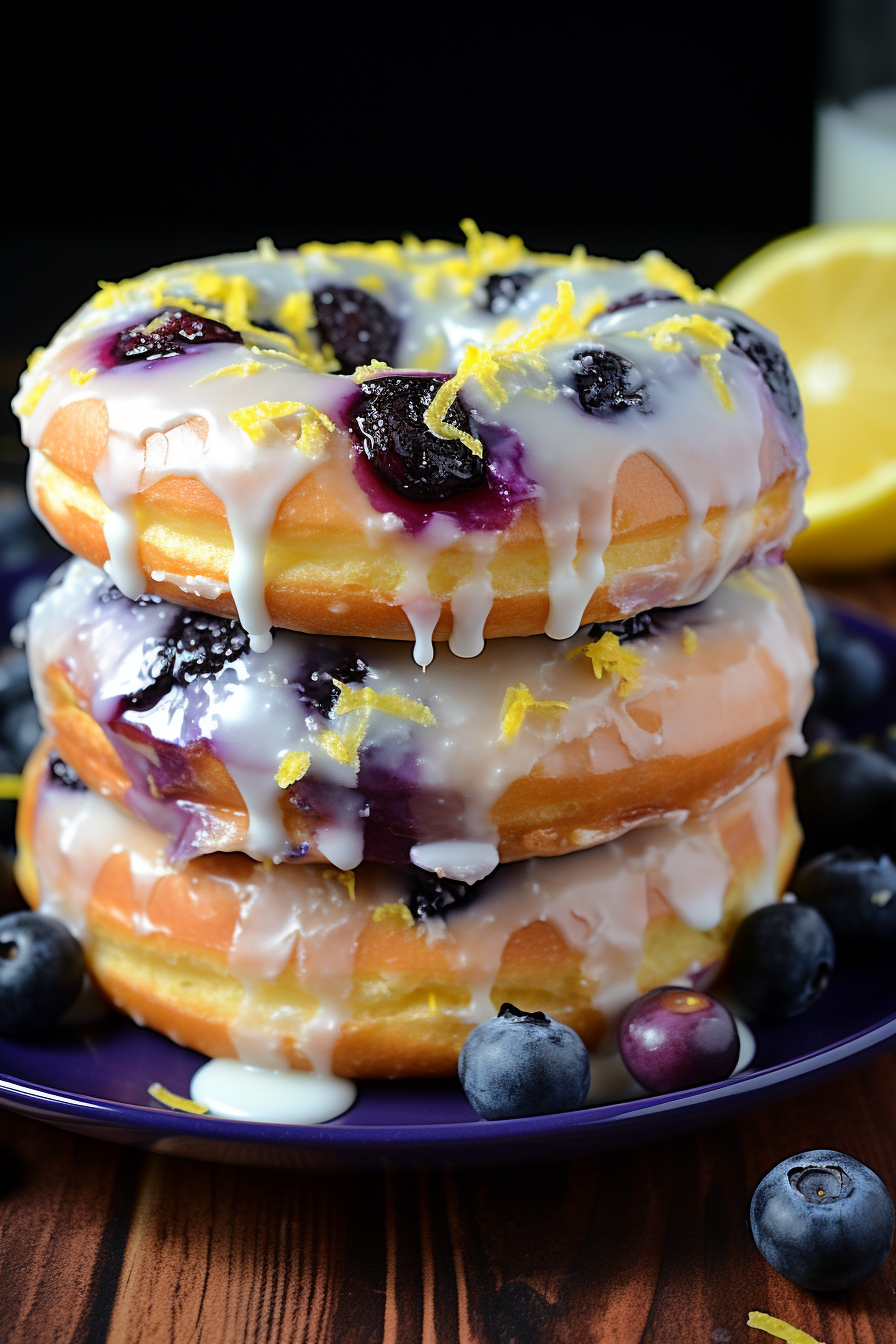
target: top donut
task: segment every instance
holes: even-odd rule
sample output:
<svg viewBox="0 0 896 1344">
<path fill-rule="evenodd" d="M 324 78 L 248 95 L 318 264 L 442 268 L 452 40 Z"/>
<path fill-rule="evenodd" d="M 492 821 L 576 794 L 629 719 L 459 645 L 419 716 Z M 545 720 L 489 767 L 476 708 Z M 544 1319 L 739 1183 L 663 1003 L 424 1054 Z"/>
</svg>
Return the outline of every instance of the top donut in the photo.
<svg viewBox="0 0 896 1344">
<path fill-rule="evenodd" d="M 776 560 L 801 525 L 805 446 L 797 386 L 775 336 L 720 300 L 658 252 L 626 264 L 591 257 L 577 247 L 570 256 L 529 253 L 518 238 L 481 233 L 465 220 L 466 248 L 441 242 L 311 245 L 281 253 L 266 239 L 255 252 L 173 265 L 121 283 L 106 283 L 31 360 L 14 403 L 30 453 L 31 505 L 65 546 L 101 566 L 132 599 L 147 588 L 176 603 L 238 617 L 258 651 L 267 648 L 272 624 L 311 633 L 413 639 L 419 663 L 432 657 L 431 641 L 448 639 L 455 654 L 474 656 L 487 636 L 572 635 L 585 621 L 607 621 L 653 607 L 697 602 L 737 565 Z"/>
</svg>

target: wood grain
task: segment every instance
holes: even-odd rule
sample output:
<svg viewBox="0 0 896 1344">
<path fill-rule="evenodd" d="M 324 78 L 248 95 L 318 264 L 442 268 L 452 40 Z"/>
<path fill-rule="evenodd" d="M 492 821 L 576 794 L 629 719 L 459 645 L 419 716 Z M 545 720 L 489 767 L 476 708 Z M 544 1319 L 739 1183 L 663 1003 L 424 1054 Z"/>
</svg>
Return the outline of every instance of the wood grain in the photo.
<svg viewBox="0 0 896 1344">
<path fill-rule="evenodd" d="M 746 1328 L 748 1310 L 767 1310 L 830 1344 L 896 1344 L 896 1256 L 871 1280 L 847 1293 L 823 1297 L 795 1288 L 770 1270 L 754 1248 L 747 1221 L 750 1194 L 761 1176 L 782 1157 L 813 1145 L 838 1147 L 869 1163 L 896 1190 L 896 1057 L 889 1055 L 830 1085 L 731 1124 L 644 1148 L 574 1163 L 505 1170 L 397 1176 L 349 1176 L 233 1168 L 146 1154 L 79 1138 L 0 1112 L 0 1170 L 7 1183 L 0 1200 L 0 1336 L 5 1344 L 101 1344 L 433 1344 L 760 1344 L 764 1336 Z"/>
</svg>

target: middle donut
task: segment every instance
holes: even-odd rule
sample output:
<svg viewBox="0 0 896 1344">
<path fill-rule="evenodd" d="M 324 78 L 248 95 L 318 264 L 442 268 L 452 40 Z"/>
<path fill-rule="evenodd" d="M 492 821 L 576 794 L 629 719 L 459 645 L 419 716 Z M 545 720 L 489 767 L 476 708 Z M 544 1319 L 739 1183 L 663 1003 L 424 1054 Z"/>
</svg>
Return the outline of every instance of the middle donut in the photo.
<svg viewBox="0 0 896 1344">
<path fill-rule="evenodd" d="M 799 728 L 811 698 L 815 657 L 810 619 L 795 579 L 786 566 L 735 574 L 696 607 L 651 611 L 556 642 L 543 636 L 491 641 L 473 665 L 443 649 L 426 672 L 410 661 L 405 644 L 379 640 L 311 637 L 279 630 L 269 651 L 257 654 L 237 621 L 175 607 L 155 595 L 129 601 L 103 572 L 78 559 L 61 570 L 31 611 L 28 645 L 32 679 L 43 721 L 55 736 L 61 757 L 85 783 L 170 837 L 172 858 L 240 850 L 257 859 L 326 861 L 346 871 L 366 859 L 427 869 L 445 877 L 475 882 L 500 862 L 591 847 L 639 826 L 703 815 L 785 757 L 804 749 Z"/>
</svg>

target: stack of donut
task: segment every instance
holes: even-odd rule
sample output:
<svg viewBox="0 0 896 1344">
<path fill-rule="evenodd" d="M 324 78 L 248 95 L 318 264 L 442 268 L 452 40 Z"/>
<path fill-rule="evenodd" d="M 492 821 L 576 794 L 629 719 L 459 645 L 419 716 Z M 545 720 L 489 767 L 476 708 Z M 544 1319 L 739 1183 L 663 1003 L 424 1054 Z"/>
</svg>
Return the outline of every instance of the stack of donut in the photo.
<svg viewBox="0 0 896 1344">
<path fill-rule="evenodd" d="M 662 983 L 711 984 L 744 915 L 781 896 L 800 840 L 785 757 L 800 752 L 815 660 L 810 618 L 782 554 L 801 524 L 805 449 L 798 390 L 776 339 L 655 252 L 631 264 L 539 253 L 465 223 L 467 243 L 307 245 L 176 265 L 101 289 L 30 362 L 15 404 L 29 450 L 32 508 L 75 557 L 53 579 L 29 618 L 28 657 L 46 736 L 29 763 L 19 821 L 18 877 L 28 901 L 62 918 L 81 939 L 96 982 L 132 1018 L 206 1054 L 264 1067 L 361 1077 L 451 1075 L 466 1034 L 506 1000 L 569 1023 L 595 1053 L 613 1054 L 618 1016 L 636 996 Z"/>
</svg>

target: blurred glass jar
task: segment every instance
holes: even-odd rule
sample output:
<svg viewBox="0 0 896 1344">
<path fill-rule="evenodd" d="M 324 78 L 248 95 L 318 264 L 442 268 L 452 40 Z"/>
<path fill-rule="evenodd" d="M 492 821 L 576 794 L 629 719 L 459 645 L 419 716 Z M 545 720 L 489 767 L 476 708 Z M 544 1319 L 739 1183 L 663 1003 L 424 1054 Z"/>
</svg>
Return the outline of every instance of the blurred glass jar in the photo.
<svg viewBox="0 0 896 1344">
<path fill-rule="evenodd" d="M 896 0 L 827 0 L 823 7 L 820 97 L 816 120 L 814 216 L 818 222 L 882 219 L 896 219 Z"/>
</svg>

